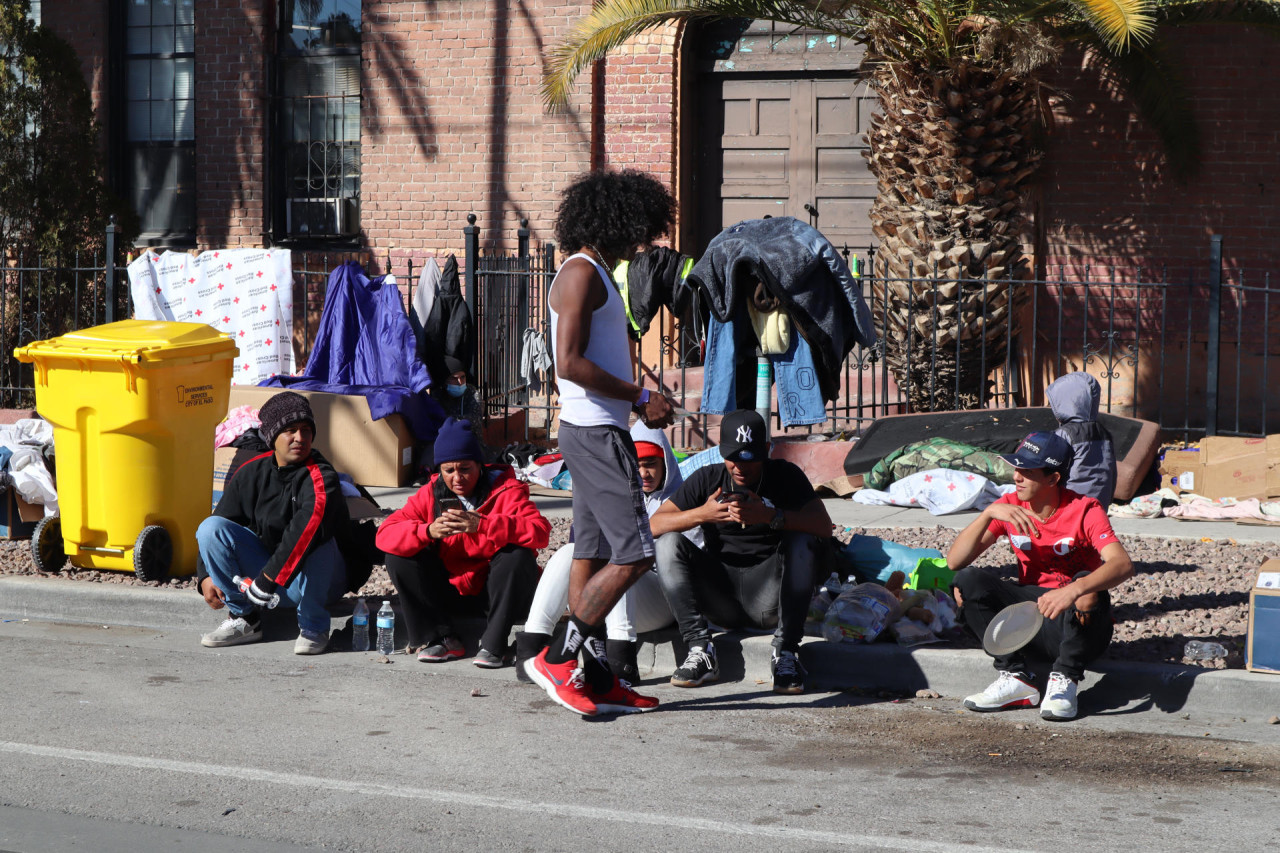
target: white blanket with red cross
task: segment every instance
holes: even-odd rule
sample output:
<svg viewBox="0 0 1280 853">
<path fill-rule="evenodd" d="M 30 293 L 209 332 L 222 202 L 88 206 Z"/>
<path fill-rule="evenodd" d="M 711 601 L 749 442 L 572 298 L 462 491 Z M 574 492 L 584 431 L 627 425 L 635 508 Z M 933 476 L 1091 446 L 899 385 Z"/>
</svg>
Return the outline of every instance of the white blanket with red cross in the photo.
<svg viewBox="0 0 1280 853">
<path fill-rule="evenodd" d="M 887 491 L 863 489 L 851 495 L 855 502 L 871 505 L 891 505 L 926 508 L 934 516 L 969 510 L 982 510 L 1005 493 L 1016 490 L 1013 485 L 997 485 L 981 475 L 947 469 L 929 469 L 892 482 Z"/>
<path fill-rule="evenodd" d="M 205 323 L 233 337 L 239 349 L 232 383 L 252 386 L 277 374 L 293 374 L 295 367 L 292 339 L 293 279 L 289 249 L 224 249 L 207 251 L 195 256 L 186 253 L 145 251 L 127 267 L 136 319 Z"/>
</svg>

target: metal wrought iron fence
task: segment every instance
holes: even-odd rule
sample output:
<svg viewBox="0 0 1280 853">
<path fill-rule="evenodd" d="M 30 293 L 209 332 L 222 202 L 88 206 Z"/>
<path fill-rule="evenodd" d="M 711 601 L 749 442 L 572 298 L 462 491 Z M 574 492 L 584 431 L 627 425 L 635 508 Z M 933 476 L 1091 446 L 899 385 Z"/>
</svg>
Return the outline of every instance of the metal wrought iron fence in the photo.
<svg viewBox="0 0 1280 853">
<path fill-rule="evenodd" d="M 774 429 L 791 433 L 857 434 L 872 419 L 911 410 L 906 377 L 887 366 L 894 345 L 911 351 L 923 409 L 978 377 L 979 406 L 998 408 L 1044 404 L 1043 390 L 1058 374 L 1085 369 L 1102 382 L 1102 410 L 1153 420 L 1172 436 L 1194 437 L 1202 434 L 1263 435 L 1276 431 L 1280 392 L 1271 382 L 1280 345 L 1272 329 L 1280 327 L 1280 298 L 1273 298 L 1270 273 L 1223 268 L 1221 238 L 1213 237 L 1203 262 L 1192 269 L 1151 275 L 1117 267 L 1057 267 L 1044 279 L 1029 281 L 950 280 L 938 277 L 881 280 L 869 274 L 874 251 L 855 257 L 845 250 L 861 281 L 881 336 L 875 346 L 851 350 L 839 375 L 840 395 L 827 404 L 824 424 L 786 430 L 775 413 Z M 493 435 L 507 441 L 551 438 L 557 430 L 554 372 L 521 363 L 541 347 L 551 353 L 547 293 L 556 269 L 553 244 L 532 245 L 527 221 L 520 222 L 514 253 L 482 248 L 474 214 L 463 229 L 464 288 L 477 328 L 477 375 L 487 420 L 502 422 Z M 113 224 L 106 229 L 105 251 L 66 259 L 32 257 L 0 249 L 0 408 L 31 408 L 34 404 L 32 369 L 13 358 L 14 347 L 131 315 L 127 277 Z M 705 316 L 695 311 L 678 318 L 663 311 L 640 346 L 641 375 L 694 413 L 675 425 L 673 443 L 693 448 L 714 439 L 715 418 L 697 414 L 701 397 Z M 374 260 L 370 253 L 294 252 L 295 346 L 300 371 L 305 364 L 323 308 L 328 277 L 339 264 L 355 259 L 368 269 Z M 986 293 L 967 322 L 995 324 L 999 333 L 975 349 L 938 335 L 933 313 L 944 305 L 943 295 L 968 289 Z M 396 273 L 405 309 L 410 313 L 419 267 L 409 259 L 397 270 L 388 256 L 379 271 Z M 888 297 L 896 289 L 913 291 L 932 307 L 925 312 L 900 306 Z M 951 373 L 938 368 L 941 359 L 958 354 L 965 356 Z M 987 309 L 1000 303 L 1016 306 L 1002 314 Z"/>
<path fill-rule="evenodd" d="M 14 354 L 14 348 L 101 323 L 129 317 L 129 297 L 121 250 L 116 241 L 117 230 L 113 217 L 105 232 L 102 251 L 76 253 L 70 257 L 46 257 L 0 245 L 0 408 L 31 409 L 35 406 L 33 365 L 19 363 Z"/>
</svg>

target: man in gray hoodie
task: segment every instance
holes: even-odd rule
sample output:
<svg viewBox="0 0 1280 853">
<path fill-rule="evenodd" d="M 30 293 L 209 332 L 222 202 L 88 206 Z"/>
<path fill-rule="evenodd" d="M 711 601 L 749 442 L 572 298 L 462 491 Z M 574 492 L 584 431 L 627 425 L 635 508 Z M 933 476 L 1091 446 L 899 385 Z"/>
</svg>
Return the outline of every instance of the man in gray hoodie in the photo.
<svg viewBox="0 0 1280 853">
<path fill-rule="evenodd" d="M 1060 377 L 1048 387 L 1047 396 L 1053 412 L 1060 425 L 1056 432 L 1072 445 L 1073 461 L 1065 482 L 1065 487 L 1079 494 L 1096 499 L 1105 509 L 1113 499 L 1117 476 L 1116 462 L 1113 440 L 1108 430 L 1098 422 L 1101 388 L 1096 378 L 1085 372 L 1074 372 Z"/>
</svg>

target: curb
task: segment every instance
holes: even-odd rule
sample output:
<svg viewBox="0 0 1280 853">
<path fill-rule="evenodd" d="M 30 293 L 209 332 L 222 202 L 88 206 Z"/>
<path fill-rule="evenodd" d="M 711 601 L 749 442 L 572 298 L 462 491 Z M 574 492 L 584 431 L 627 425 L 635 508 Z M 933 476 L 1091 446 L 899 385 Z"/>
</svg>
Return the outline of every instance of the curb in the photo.
<svg viewBox="0 0 1280 853">
<path fill-rule="evenodd" d="M 1091 671 L 1080 692 L 1082 711 L 1092 713 L 1136 706 L 1135 710 L 1262 716 L 1280 713 L 1280 678 L 1241 670 L 1212 670 L 1176 665 L 1102 661 Z M 196 635 L 211 628 L 215 621 L 194 591 L 96 584 L 53 578 L 0 576 L 0 614 L 2 618 L 189 631 Z M 909 649 L 891 643 L 835 644 L 807 637 L 800 652 L 811 689 L 830 691 L 854 689 L 912 692 L 927 688 L 954 699 L 982 689 L 994 676 L 989 657 L 979 650 L 924 647 Z M 771 635 L 731 632 L 715 637 L 723 681 L 771 682 Z M 645 678 L 664 678 L 679 664 L 673 642 L 643 642 L 638 659 Z M 459 626 L 473 643 L 483 628 L 478 620 L 465 620 Z M 334 615 L 335 631 L 345 627 L 348 614 L 341 608 Z"/>
</svg>

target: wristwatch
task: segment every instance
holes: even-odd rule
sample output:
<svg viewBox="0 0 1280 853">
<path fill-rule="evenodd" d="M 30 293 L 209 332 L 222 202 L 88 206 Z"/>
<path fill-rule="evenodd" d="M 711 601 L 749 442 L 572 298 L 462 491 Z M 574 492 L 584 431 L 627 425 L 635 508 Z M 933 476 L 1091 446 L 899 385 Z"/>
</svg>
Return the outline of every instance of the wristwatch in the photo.
<svg viewBox="0 0 1280 853">
<path fill-rule="evenodd" d="M 650 391 L 646 388 L 642 388 L 641 392 L 636 400 L 633 404 L 632 409 L 642 410 L 649 400 L 650 396 Z"/>
<path fill-rule="evenodd" d="M 780 507 L 776 507 L 774 517 L 769 523 L 769 527 L 773 530 L 781 530 L 785 523 L 785 511 Z"/>
</svg>

